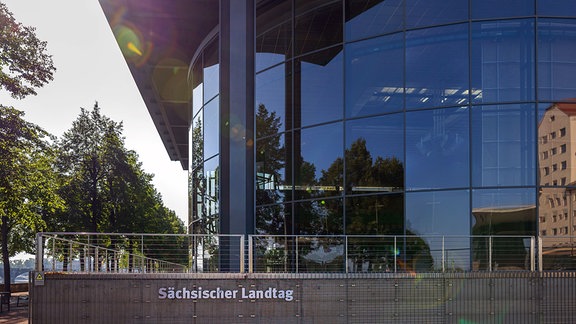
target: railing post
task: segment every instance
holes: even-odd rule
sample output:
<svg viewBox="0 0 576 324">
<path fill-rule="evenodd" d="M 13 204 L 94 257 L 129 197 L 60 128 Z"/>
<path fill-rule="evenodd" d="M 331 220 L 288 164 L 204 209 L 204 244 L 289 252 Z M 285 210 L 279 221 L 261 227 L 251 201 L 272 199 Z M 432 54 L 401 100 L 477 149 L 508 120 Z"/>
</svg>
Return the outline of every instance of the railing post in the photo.
<svg viewBox="0 0 576 324">
<path fill-rule="evenodd" d="M 36 271 L 43 271 L 43 258 L 44 250 L 42 233 L 37 233 L 36 236 Z"/>
<path fill-rule="evenodd" d="M 538 268 L 539 272 L 542 272 L 544 267 L 543 261 L 542 246 L 542 237 L 539 236 L 538 239 Z"/>
<path fill-rule="evenodd" d="M 394 259 L 394 273 L 398 272 L 397 271 L 397 236 L 394 236 L 394 247 L 393 251 Z"/>
<path fill-rule="evenodd" d="M 298 273 L 299 271 L 299 258 L 298 241 L 298 235 L 296 235 L 295 237 L 294 235 L 295 241 L 295 272 Z"/>
<path fill-rule="evenodd" d="M 254 239 L 252 235 L 249 235 L 248 238 L 248 271 L 249 273 L 253 273 L 254 269 L 254 257 L 253 250 L 254 252 L 253 243 L 253 239 Z"/>
<path fill-rule="evenodd" d="M 530 238 L 530 271 L 534 272 L 535 270 L 535 239 L 532 235 Z"/>
<path fill-rule="evenodd" d="M 100 268 L 99 253 L 99 248 L 100 247 L 96 246 L 94 248 L 94 272 L 100 272 Z"/>
<path fill-rule="evenodd" d="M 489 267 L 488 268 L 489 272 L 492 272 L 492 236 L 490 236 L 488 237 L 489 241 L 489 245 L 488 250 L 489 248 L 488 254 L 489 258 L 488 263 Z"/>
<path fill-rule="evenodd" d="M 445 240 L 445 236 L 442 236 L 442 249 L 441 253 L 442 271 L 444 274 L 445 270 Z"/>
<path fill-rule="evenodd" d="M 344 260 L 345 272 L 346 273 L 350 272 L 348 270 L 348 237 L 346 234 L 345 239 L 345 243 L 344 250 L 345 256 Z"/>
<path fill-rule="evenodd" d="M 244 240 L 244 235 L 240 235 L 240 252 L 239 250 L 240 257 L 240 273 L 245 273 L 245 262 Z"/>
</svg>

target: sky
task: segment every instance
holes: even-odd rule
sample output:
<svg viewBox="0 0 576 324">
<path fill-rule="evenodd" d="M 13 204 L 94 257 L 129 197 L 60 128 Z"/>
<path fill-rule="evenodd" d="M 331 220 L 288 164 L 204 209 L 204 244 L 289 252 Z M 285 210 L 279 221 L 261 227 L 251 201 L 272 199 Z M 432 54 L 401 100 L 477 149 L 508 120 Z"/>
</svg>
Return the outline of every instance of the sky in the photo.
<svg viewBox="0 0 576 324">
<path fill-rule="evenodd" d="M 180 162 L 171 161 L 138 90 L 99 4 L 98 0 L 1 0 L 13 14 L 16 20 L 24 25 L 36 28 L 36 34 L 39 39 L 47 42 L 47 52 L 51 55 L 57 70 L 54 75 L 54 80 L 37 91 L 37 95 L 20 100 L 12 99 L 6 91 L 0 91 L 0 104 L 13 107 L 25 112 L 24 119 L 37 125 L 54 135 L 59 137 L 71 127 L 72 123 L 80 113 L 80 108 L 92 109 L 97 100 L 101 113 L 117 122 L 124 122 L 125 148 L 136 151 L 146 173 L 154 174 L 153 185 L 162 195 L 164 205 L 176 213 L 187 224 L 187 172 L 182 169 Z"/>
</svg>

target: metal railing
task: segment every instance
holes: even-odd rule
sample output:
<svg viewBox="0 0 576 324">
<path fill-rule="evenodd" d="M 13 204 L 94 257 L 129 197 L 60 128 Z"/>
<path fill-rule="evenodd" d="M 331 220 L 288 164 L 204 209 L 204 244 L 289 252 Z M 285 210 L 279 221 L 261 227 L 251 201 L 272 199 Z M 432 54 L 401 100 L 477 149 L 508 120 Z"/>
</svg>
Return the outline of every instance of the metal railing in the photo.
<svg viewBox="0 0 576 324">
<path fill-rule="evenodd" d="M 174 272 L 179 273 L 201 272 L 266 273 L 311 273 L 318 272 L 341 273 L 363 273 L 513 271 L 576 270 L 576 237 L 490 236 L 409 236 L 367 235 L 293 236 L 287 235 L 231 235 L 100 233 L 38 233 L 37 239 L 36 271 L 136 273 Z"/>
</svg>

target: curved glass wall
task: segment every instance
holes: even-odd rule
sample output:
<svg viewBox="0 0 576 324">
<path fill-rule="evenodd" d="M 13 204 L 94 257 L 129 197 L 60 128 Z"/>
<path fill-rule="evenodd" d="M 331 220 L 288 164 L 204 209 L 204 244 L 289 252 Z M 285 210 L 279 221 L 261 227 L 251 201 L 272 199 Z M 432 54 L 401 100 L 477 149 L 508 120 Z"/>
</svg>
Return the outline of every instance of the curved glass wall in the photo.
<svg viewBox="0 0 576 324">
<path fill-rule="evenodd" d="M 424 265 L 434 268 L 438 263 L 436 235 L 479 235 L 476 239 L 451 242 L 447 248 L 469 260 L 470 264 L 453 264 L 454 269 L 488 269 L 486 256 L 475 252 L 476 248 L 488 243 L 481 235 L 576 235 L 576 162 L 571 158 L 576 151 L 576 133 L 570 128 L 576 119 L 576 32 L 576 4 L 546 0 L 516 1 L 454 1 L 378 0 L 316 1 L 286 1 L 264 2 L 257 12 L 256 59 L 256 229 L 260 234 L 390 234 L 417 235 L 427 260 Z M 519 260 L 507 260 L 506 254 L 495 256 L 499 267 L 524 267 Z M 520 240 L 509 244 L 521 250 L 527 243 Z"/>
<path fill-rule="evenodd" d="M 190 202 L 189 233 L 201 234 L 208 233 L 219 233 L 219 188 L 220 184 L 219 169 L 219 144 L 220 140 L 219 131 L 219 99 L 218 95 L 219 81 L 218 43 L 216 39 L 209 42 L 197 58 L 192 64 L 190 83 L 192 88 L 192 107 L 193 117 L 191 123 L 189 135 L 191 163 L 189 170 L 189 198 Z"/>
</svg>

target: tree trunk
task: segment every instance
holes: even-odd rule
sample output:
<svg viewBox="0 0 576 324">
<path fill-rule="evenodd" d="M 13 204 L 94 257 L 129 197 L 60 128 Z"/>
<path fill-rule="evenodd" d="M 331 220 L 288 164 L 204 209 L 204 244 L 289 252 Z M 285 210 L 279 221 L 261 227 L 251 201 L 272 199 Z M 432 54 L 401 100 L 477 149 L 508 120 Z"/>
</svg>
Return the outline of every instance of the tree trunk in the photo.
<svg viewBox="0 0 576 324">
<path fill-rule="evenodd" d="M 2 259 L 4 266 L 4 292 L 11 292 L 11 288 L 10 283 L 11 279 L 10 272 L 10 267 L 9 256 L 8 243 L 9 239 L 8 235 L 9 231 L 9 223 L 8 225 L 9 220 L 7 216 L 2 216 L 1 221 L 0 229 L 1 235 L 1 241 Z"/>
</svg>

